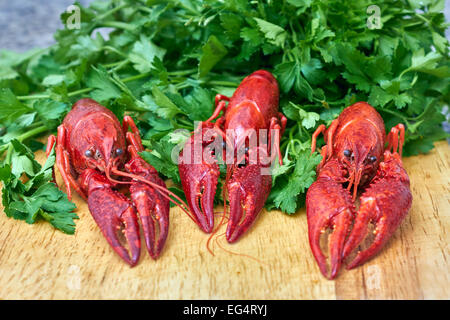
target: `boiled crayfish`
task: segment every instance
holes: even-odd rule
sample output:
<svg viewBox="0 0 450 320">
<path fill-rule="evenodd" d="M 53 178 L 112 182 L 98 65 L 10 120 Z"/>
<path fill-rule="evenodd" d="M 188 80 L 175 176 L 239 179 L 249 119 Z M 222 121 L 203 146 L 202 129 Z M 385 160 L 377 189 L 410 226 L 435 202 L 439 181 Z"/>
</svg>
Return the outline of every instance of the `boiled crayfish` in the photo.
<svg viewBox="0 0 450 320">
<path fill-rule="evenodd" d="M 343 261 L 363 242 L 368 232 L 369 223 L 375 224 L 374 239 L 370 246 L 363 251 L 359 251 L 346 268 L 350 269 L 359 266 L 378 253 L 395 231 L 405 217 L 412 204 L 409 178 L 402 164 L 401 156 L 404 139 L 404 127 L 401 123 L 392 128 L 387 138 L 382 118 L 375 109 L 365 102 L 358 102 L 344 109 L 338 118 L 332 122 L 327 130 L 324 125 L 319 126 L 313 135 L 312 144 L 312 153 L 315 149 L 317 136 L 323 131 L 326 144 L 321 150 L 322 160 L 317 169 L 317 179 L 307 191 L 306 204 L 310 246 L 323 275 L 331 279 L 335 278 Z M 330 266 L 331 272 L 328 276 L 326 258 L 320 246 L 320 237 L 329 227 L 333 230 L 329 237 Z M 359 188 L 363 188 L 359 207 L 357 211 L 354 203 Z M 385 142 L 389 143 L 385 150 Z"/>
<path fill-rule="evenodd" d="M 252 224 L 263 207 L 271 189 L 272 180 L 270 174 L 264 171 L 276 154 L 280 160 L 279 139 L 285 128 L 287 120 L 278 110 L 279 102 L 279 91 L 277 81 L 270 72 L 263 70 L 259 70 L 246 77 L 238 87 L 231 98 L 218 94 L 215 99 L 215 111 L 209 119 L 199 125 L 194 133 L 187 141 L 179 157 L 179 171 L 182 184 L 187 200 L 195 221 L 204 232 L 209 233 L 213 231 L 214 225 L 213 203 L 220 173 L 217 157 L 220 155 L 227 165 L 226 181 L 224 187 L 228 195 L 230 206 L 230 216 L 226 232 L 227 241 L 231 243 L 237 240 Z M 223 115 L 219 117 L 222 111 Z"/>
<path fill-rule="evenodd" d="M 89 210 L 108 242 L 124 261 L 133 266 L 139 261 L 141 244 L 137 212 L 140 219 L 148 251 L 154 260 L 158 257 L 166 241 L 169 227 L 169 208 L 171 199 L 169 195 L 179 199 L 169 191 L 155 169 L 143 160 L 138 154 L 143 148 L 138 129 L 130 116 L 124 116 L 122 128 L 116 116 L 109 110 L 91 99 L 81 99 L 73 105 L 72 109 L 58 128 L 57 137 L 51 135 L 48 140 L 47 157 L 56 142 L 56 163 L 66 187 L 68 198 L 71 199 L 71 186 L 88 202 Z M 119 185 L 129 185 L 131 200 L 117 190 Z M 126 241 L 127 246 L 121 242 Z"/>
</svg>

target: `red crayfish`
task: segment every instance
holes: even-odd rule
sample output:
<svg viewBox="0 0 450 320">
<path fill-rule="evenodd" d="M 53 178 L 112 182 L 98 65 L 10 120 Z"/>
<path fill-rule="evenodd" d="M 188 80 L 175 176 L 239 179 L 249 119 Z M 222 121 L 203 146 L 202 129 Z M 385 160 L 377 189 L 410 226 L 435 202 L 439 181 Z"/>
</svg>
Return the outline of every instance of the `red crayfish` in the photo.
<svg viewBox="0 0 450 320">
<path fill-rule="evenodd" d="M 168 190 L 155 169 L 142 159 L 138 154 L 143 148 L 138 129 L 130 116 L 124 116 L 122 128 L 116 116 L 109 110 L 91 99 L 81 99 L 73 105 L 72 109 L 58 128 L 57 137 L 51 135 L 48 140 L 47 157 L 56 142 L 56 163 L 66 187 L 68 198 L 71 199 L 71 186 L 88 202 L 89 210 L 108 242 L 124 261 L 132 266 L 136 265 L 140 256 L 140 234 L 137 214 L 139 215 L 148 251 L 154 260 L 158 257 L 166 241 L 169 225 L 169 208 L 171 199 L 169 195 L 179 198 Z M 129 185 L 131 200 L 117 190 L 117 185 Z M 118 180 L 114 177 L 126 178 L 126 180 Z M 126 241 L 128 248 L 122 243 Z"/>
<path fill-rule="evenodd" d="M 404 139 L 404 127 L 401 123 L 392 128 L 387 138 L 382 118 L 375 109 L 365 102 L 358 102 L 344 109 L 338 118 L 332 122 L 327 130 L 324 125 L 319 126 L 313 135 L 312 144 L 312 153 L 315 149 L 317 136 L 323 131 L 326 144 L 321 150 L 322 160 L 317 169 L 318 175 L 317 179 L 307 191 L 306 204 L 310 246 L 323 275 L 331 279 L 335 278 L 343 261 L 363 242 L 368 232 L 369 223 L 375 224 L 374 239 L 368 248 L 358 252 L 346 268 L 351 269 L 362 264 L 379 252 L 395 231 L 405 217 L 412 204 L 409 178 L 402 164 L 401 158 Z M 331 272 L 328 277 L 326 258 L 320 246 L 320 237 L 329 227 L 333 230 L 329 237 L 330 266 Z M 358 211 L 354 204 L 359 187 L 364 189 L 360 199 Z M 389 143 L 385 150 L 385 142 Z M 350 192 L 353 187 L 353 196 Z"/>
<path fill-rule="evenodd" d="M 215 99 L 215 110 L 212 116 L 206 121 L 201 123 L 186 143 L 179 157 L 179 173 L 188 204 L 193 214 L 193 219 L 204 232 L 211 233 L 214 227 L 214 219 L 213 204 L 220 173 L 217 157 L 220 152 L 227 164 L 227 171 L 224 189 L 228 194 L 230 209 L 230 216 L 226 232 L 227 241 L 231 243 L 237 240 L 252 224 L 263 207 L 271 189 L 272 180 L 270 174 L 263 174 L 262 170 L 267 168 L 270 161 L 261 160 L 275 157 L 268 157 L 272 145 L 266 142 L 274 140 L 273 148 L 277 153 L 280 160 L 279 139 L 285 128 L 287 120 L 278 110 L 279 102 L 279 91 L 277 81 L 270 72 L 263 70 L 258 70 L 245 78 L 238 87 L 231 98 L 218 94 Z M 222 152 L 227 148 L 225 156 Z M 210 122 L 217 118 L 215 123 Z M 218 117 L 222 111 L 223 115 Z"/>
</svg>

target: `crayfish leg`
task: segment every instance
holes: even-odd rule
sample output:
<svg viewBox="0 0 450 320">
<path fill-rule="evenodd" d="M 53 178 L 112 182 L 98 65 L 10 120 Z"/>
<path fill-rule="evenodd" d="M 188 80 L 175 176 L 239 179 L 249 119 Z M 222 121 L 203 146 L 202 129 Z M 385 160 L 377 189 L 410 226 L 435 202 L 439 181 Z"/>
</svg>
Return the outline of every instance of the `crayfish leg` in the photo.
<svg viewBox="0 0 450 320">
<path fill-rule="evenodd" d="M 79 184 L 72 175 L 71 171 L 72 173 L 70 162 L 69 153 L 66 148 L 66 130 L 64 125 L 59 125 L 57 132 L 58 132 L 57 137 L 50 135 L 48 139 L 48 143 L 46 148 L 46 152 L 47 158 L 56 142 L 55 150 L 56 156 L 56 164 L 63 180 L 64 184 L 66 188 L 66 193 L 69 200 L 73 199 L 72 198 L 72 192 L 71 187 L 73 187 L 78 194 L 86 200 L 87 196 Z M 56 185 L 56 180 L 54 171 L 55 169 L 53 167 L 52 177 Z"/>
<path fill-rule="evenodd" d="M 127 139 L 128 143 L 134 145 L 137 151 L 140 152 L 144 150 L 140 136 L 140 133 L 133 119 L 129 116 L 124 116 L 123 121 L 123 131 Z M 129 128 L 131 128 L 131 132 L 128 131 Z"/>
</svg>

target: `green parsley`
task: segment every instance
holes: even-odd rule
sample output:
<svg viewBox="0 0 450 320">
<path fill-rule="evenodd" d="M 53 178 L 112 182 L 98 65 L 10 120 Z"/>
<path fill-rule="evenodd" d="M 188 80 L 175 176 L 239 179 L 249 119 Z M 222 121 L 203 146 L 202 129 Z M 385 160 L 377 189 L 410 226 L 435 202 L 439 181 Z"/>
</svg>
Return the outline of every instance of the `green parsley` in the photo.
<svg viewBox="0 0 450 320">
<path fill-rule="evenodd" d="M 290 119 L 280 145 L 284 156 L 283 166 L 274 166 L 273 188 L 265 207 L 292 214 L 303 206 L 306 191 L 315 178 L 315 168 L 321 159 L 319 154 L 309 155 L 311 134 L 319 124 L 329 125 L 345 107 L 357 101 L 368 101 L 380 112 L 388 130 L 401 121 L 407 128 L 404 152 L 406 156 L 427 152 L 433 148 L 433 142 L 447 137 L 440 124 L 446 119 L 441 110 L 449 101 L 449 74 L 448 43 L 444 32 L 448 25 L 442 12 L 445 0 L 383 0 L 376 3 L 380 10 L 379 28 L 368 28 L 368 20 L 374 17 L 367 10 L 374 2 L 367 0 L 282 0 L 278 1 L 246 0 L 215 1 L 211 0 L 109 0 L 93 2 L 89 7 L 79 5 L 81 14 L 81 29 L 59 29 L 55 34 L 56 43 L 52 47 L 20 54 L 4 50 L 0 51 L 0 158 L 0 177 L 3 183 L 3 204 L 7 215 L 31 222 L 43 218 L 65 232 L 73 233 L 73 207 L 51 182 L 50 169 L 54 162 L 51 157 L 41 169 L 35 161 L 30 148 L 41 148 L 35 137 L 53 132 L 76 100 L 89 95 L 110 109 L 121 119 L 127 113 L 136 120 L 146 146 L 152 150 L 141 153 L 143 158 L 154 166 L 164 177 L 172 179 L 174 192 L 181 193 L 177 165 L 170 161 L 171 150 L 187 136 L 178 130 L 193 131 L 194 121 L 207 119 L 212 113 L 215 93 L 231 95 L 244 77 L 257 69 L 266 69 L 274 73 L 280 85 L 280 110 Z M 97 31 L 101 28 L 112 28 L 106 38 Z M 70 14 L 65 12 L 61 18 L 64 25 Z M 30 179 L 24 184 L 20 178 L 24 173 Z M 223 201 L 220 191 L 216 201 Z"/>
</svg>

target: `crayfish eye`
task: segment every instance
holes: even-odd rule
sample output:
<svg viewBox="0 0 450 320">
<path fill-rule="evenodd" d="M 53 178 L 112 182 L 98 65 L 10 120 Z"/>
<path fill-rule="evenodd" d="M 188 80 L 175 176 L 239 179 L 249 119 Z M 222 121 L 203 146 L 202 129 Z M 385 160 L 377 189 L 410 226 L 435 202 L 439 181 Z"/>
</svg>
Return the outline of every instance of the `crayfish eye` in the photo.
<svg viewBox="0 0 450 320">
<path fill-rule="evenodd" d="M 121 156 L 123 153 L 123 149 L 119 148 L 117 148 L 115 152 L 117 156 Z"/>
<path fill-rule="evenodd" d="M 95 156 L 97 159 L 101 158 L 101 154 L 99 150 L 96 150 L 95 155 Z"/>
<path fill-rule="evenodd" d="M 93 154 L 92 150 L 89 149 L 85 151 L 85 156 L 90 158 L 94 155 Z"/>
<path fill-rule="evenodd" d="M 377 160 L 376 156 L 371 156 L 368 158 L 369 162 L 373 163 Z"/>
<path fill-rule="evenodd" d="M 351 150 L 347 149 L 346 148 L 343 152 L 344 156 L 349 157 L 350 157 L 352 153 Z"/>
</svg>

